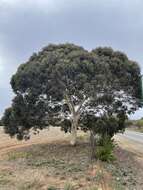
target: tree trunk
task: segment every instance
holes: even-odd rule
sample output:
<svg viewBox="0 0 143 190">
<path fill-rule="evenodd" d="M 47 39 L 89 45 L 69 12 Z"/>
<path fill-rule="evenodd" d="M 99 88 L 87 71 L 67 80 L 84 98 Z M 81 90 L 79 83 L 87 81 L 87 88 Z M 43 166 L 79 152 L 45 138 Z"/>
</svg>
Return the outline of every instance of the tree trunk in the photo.
<svg viewBox="0 0 143 190">
<path fill-rule="evenodd" d="M 73 116 L 71 120 L 71 139 L 70 143 L 73 147 L 74 146 L 76 145 L 77 135 L 77 129 L 78 123 L 80 116 L 80 110 L 85 100 L 84 98 L 83 100 L 80 104 L 77 110 L 75 110 L 75 106 L 71 99 L 71 98 L 68 94 L 68 89 L 67 92 L 65 94 L 65 99 L 66 101 L 72 116 Z"/>
<path fill-rule="evenodd" d="M 90 134 L 90 139 L 91 153 L 91 160 L 96 158 L 96 152 L 95 154 L 96 144 L 95 134 L 91 129 Z"/>
<path fill-rule="evenodd" d="M 73 147 L 74 146 L 76 145 L 77 137 L 77 125 L 78 121 L 77 123 L 76 119 L 73 119 L 72 125 L 71 128 L 71 139 L 70 143 Z"/>
</svg>

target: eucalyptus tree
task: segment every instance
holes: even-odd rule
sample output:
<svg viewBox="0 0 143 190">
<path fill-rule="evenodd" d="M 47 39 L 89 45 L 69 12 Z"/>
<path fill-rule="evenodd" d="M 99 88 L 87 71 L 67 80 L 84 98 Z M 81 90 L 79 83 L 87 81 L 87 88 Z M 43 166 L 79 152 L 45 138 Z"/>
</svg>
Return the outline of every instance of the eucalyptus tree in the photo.
<svg viewBox="0 0 143 190">
<path fill-rule="evenodd" d="M 65 132 L 71 132 L 71 144 L 75 146 L 78 126 L 82 129 L 90 129 L 90 127 L 94 125 L 93 121 L 97 118 L 110 116 L 118 114 L 118 116 L 123 115 L 122 113 L 132 112 L 138 108 L 141 88 L 140 87 L 140 71 L 139 67 L 136 63 L 129 60 L 123 53 L 115 52 L 109 48 L 99 48 L 89 52 L 81 47 L 71 44 L 61 44 L 59 45 L 50 45 L 44 48 L 39 52 L 33 54 L 27 62 L 21 65 L 11 80 L 11 86 L 16 96 L 13 101 L 11 108 L 5 111 L 3 119 L 6 133 L 8 133 L 12 136 L 16 136 L 20 139 L 29 137 L 30 128 L 36 131 L 50 125 L 55 126 L 61 126 Z M 127 104 L 131 105 L 129 110 Z"/>
</svg>

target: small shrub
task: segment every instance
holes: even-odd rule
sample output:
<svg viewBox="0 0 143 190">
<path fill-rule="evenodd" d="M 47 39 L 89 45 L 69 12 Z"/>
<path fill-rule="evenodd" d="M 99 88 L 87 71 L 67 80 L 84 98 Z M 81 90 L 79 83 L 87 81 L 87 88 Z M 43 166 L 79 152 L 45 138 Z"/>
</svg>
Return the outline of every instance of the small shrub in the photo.
<svg viewBox="0 0 143 190">
<path fill-rule="evenodd" d="M 74 188 L 72 184 L 68 183 L 66 183 L 64 187 L 64 190 L 74 190 Z"/>
<path fill-rule="evenodd" d="M 57 188 L 53 186 L 51 186 L 46 189 L 48 190 L 57 190 Z"/>
<path fill-rule="evenodd" d="M 10 183 L 12 182 L 8 179 L 4 177 L 0 176 L 0 185 L 6 185 Z"/>
<path fill-rule="evenodd" d="M 134 121 L 130 120 L 126 120 L 126 122 L 125 123 L 127 127 L 133 126 L 134 125 Z"/>
<path fill-rule="evenodd" d="M 43 186 L 39 181 L 35 180 L 33 181 L 29 182 L 31 181 L 27 182 L 24 183 L 19 185 L 18 189 L 21 190 L 30 190 L 41 189 L 42 185 Z"/>
<path fill-rule="evenodd" d="M 7 170 L 3 170 L 1 171 L 0 172 L 0 185 L 8 185 L 9 184 L 10 185 L 12 183 L 11 178 L 13 174 L 12 171 Z M 1 188 L 0 187 L 0 189 L 1 189 Z"/>
<path fill-rule="evenodd" d="M 14 160 L 21 159 L 24 158 L 22 159 L 27 159 L 31 157 L 33 155 L 31 153 L 27 152 L 10 152 L 8 155 L 8 159 L 9 161 Z"/>
<path fill-rule="evenodd" d="M 0 126 L 4 125 L 3 124 L 1 119 L 0 122 Z"/>
<path fill-rule="evenodd" d="M 86 190 L 99 190 L 99 188 L 95 187 L 90 187 Z"/>
<path fill-rule="evenodd" d="M 142 128 L 143 126 L 143 119 L 138 120 L 136 121 L 136 125 L 138 128 Z"/>
<path fill-rule="evenodd" d="M 114 145 L 113 141 L 110 137 L 106 136 L 100 140 L 98 144 L 100 145 L 97 146 L 96 155 L 97 159 L 102 160 L 100 161 L 105 161 L 110 162 L 108 161 L 113 161 L 115 158 L 113 154 L 113 150 L 115 145 Z"/>
</svg>

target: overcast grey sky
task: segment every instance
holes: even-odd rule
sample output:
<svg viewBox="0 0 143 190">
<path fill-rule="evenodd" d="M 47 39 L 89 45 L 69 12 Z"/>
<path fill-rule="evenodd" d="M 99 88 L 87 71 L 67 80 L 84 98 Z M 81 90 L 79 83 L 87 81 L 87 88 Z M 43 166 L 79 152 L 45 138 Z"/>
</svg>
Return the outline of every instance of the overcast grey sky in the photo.
<svg viewBox="0 0 143 190">
<path fill-rule="evenodd" d="M 137 61 L 143 70 L 143 0 L 0 0 L 0 116 L 6 107 L 10 106 L 13 95 L 9 83 L 11 76 L 16 70 L 19 65 L 27 60 L 30 55 L 50 43 L 58 43 L 71 42 L 80 45 L 89 50 L 99 46 L 110 46 L 116 50 L 120 50 L 126 53 L 130 59 Z M 139 117 L 143 115 L 142 110 L 133 117 Z"/>
</svg>

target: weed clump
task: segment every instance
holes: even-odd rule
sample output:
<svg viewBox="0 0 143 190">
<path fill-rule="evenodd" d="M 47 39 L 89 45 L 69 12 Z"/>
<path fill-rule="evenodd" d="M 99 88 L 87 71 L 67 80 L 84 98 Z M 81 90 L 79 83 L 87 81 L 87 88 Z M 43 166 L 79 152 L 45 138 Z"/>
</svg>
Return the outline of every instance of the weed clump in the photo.
<svg viewBox="0 0 143 190">
<path fill-rule="evenodd" d="M 99 140 L 96 152 L 96 158 L 102 161 L 110 162 L 111 161 L 115 160 L 114 153 L 113 155 L 114 146 L 115 148 L 114 142 L 110 137 L 106 136 L 105 137 Z"/>
<path fill-rule="evenodd" d="M 72 184 L 70 183 L 66 183 L 64 187 L 64 190 L 74 190 L 74 188 Z"/>
<path fill-rule="evenodd" d="M 48 190 L 57 190 L 57 188 L 53 186 L 51 186 L 46 189 Z"/>
</svg>

